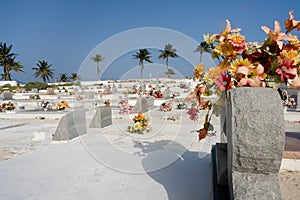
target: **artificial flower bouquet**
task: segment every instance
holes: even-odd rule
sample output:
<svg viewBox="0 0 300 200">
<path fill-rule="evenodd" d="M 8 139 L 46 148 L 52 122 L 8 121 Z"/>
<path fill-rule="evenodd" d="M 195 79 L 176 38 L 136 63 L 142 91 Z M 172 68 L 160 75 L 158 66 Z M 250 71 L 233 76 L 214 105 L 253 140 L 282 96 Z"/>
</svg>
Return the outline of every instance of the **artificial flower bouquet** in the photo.
<svg viewBox="0 0 300 200">
<path fill-rule="evenodd" d="M 161 104 L 160 107 L 160 111 L 167 112 L 173 111 L 172 110 L 172 103 L 170 102 L 165 102 Z"/>
<path fill-rule="evenodd" d="M 284 91 L 279 91 L 280 93 L 281 98 L 282 102 L 282 105 L 287 107 L 290 108 L 294 108 L 296 107 L 296 103 L 295 99 L 290 96 L 286 90 L 282 90 Z"/>
<path fill-rule="evenodd" d="M 14 111 L 12 110 L 16 109 L 16 107 L 14 103 L 10 102 L 4 102 L 3 104 L 2 102 L 1 109 L 3 111 Z"/>
<path fill-rule="evenodd" d="M 50 105 L 49 101 L 42 101 L 41 104 L 42 109 L 46 111 L 46 109 L 47 111 Z"/>
<path fill-rule="evenodd" d="M 64 101 L 59 102 L 56 106 L 56 109 L 59 110 L 65 110 L 66 108 L 70 108 L 69 104 L 67 103 L 69 102 L 62 100 Z"/>
<path fill-rule="evenodd" d="M 132 120 L 133 120 L 133 125 L 129 126 L 128 127 L 128 132 L 133 133 L 143 134 L 150 131 L 151 129 L 150 125 L 149 124 L 148 120 L 145 115 L 142 114 L 142 112 L 139 112 L 138 115 L 134 116 Z"/>
<path fill-rule="evenodd" d="M 217 59 L 219 63 L 215 69 L 206 72 L 211 75 L 203 75 L 204 67 L 201 63 L 194 68 L 194 77 L 203 81 L 204 77 L 208 77 L 212 80 L 215 79 L 214 83 L 217 87 L 216 93 L 220 94 L 220 91 L 227 91 L 236 87 L 273 87 L 277 89 L 280 83 L 284 83 L 289 87 L 300 89 L 300 43 L 297 36 L 290 33 L 294 31 L 300 32 L 300 21 L 294 19 L 294 13 L 290 10 L 290 18 L 284 21 L 285 28 L 285 32 L 281 32 L 281 27 L 279 22 L 275 21 L 273 30 L 265 26 L 260 27 L 267 34 L 267 38 L 262 42 L 252 42 L 246 41 L 245 37 L 240 32 L 241 28 L 232 28 L 230 22 L 226 19 L 226 27 L 218 34 L 204 34 L 204 41 L 200 44 L 203 48 L 205 52 L 211 53 L 213 59 Z M 192 108 L 187 112 L 193 120 L 197 119 L 198 114 L 197 110 L 201 107 L 201 101 L 200 96 L 204 93 L 198 85 L 193 92 L 185 100 L 190 100 L 195 97 L 198 103 L 198 108 Z M 203 128 L 199 130 L 199 140 L 206 137 L 209 127 L 211 127 L 209 113 L 208 110 Z M 288 102 L 284 101 L 285 105 L 293 106 L 293 100 L 287 97 Z M 218 110 L 216 105 L 220 104 L 221 100 L 214 105 L 213 111 Z M 217 71 L 218 76 L 215 75 Z"/>
<path fill-rule="evenodd" d="M 118 106 L 119 104 L 119 110 L 120 108 L 119 113 L 122 114 L 130 114 L 132 110 L 132 106 L 127 102 L 129 101 L 125 99 L 121 99 L 123 100 L 120 100 Z"/>
<path fill-rule="evenodd" d="M 38 94 L 37 94 L 33 94 L 35 95 L 30 95 L 30 99 L 36 100 L 41 98 L 40 97 Z"/>
<path fill-rule="evenodd" d="M 153 97 L 158 98 L 163 98 L 163 95 L 160 90 L 156 90 L 154 91 L 153 92 Z"/>
<path fill-rule="evenodd" d="M 181 110 L 182 109 L 186 109 L 187 107 L 188 106 L 184 103 L 180 103 L 177 105 L 177 109 Z"/>
<path fill-rule="evenodd" d="M 105 100 L 104 103 L 106 106 L 106 107 L 110 107 L 110 103 L 111 105 L 110 100 Z"/>
</svg>

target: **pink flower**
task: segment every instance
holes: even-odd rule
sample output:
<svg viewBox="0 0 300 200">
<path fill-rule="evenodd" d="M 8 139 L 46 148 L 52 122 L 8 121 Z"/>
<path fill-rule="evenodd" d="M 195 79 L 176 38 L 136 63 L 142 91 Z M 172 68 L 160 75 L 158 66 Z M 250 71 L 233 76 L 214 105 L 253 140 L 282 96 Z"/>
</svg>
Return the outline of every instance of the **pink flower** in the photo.
<svg viewBox="0 0 300 200">
<path fill-rule="evenodd" d="M 298 66 L 294 65 L 293 66 L 294 60 L 286 58 L 284 58 L 284 60 L 279 63 L 280 67 L 276 69 L 276 73 L 280 74 L 281 81 L 285 81 L 285 79 L 294 79 L 296 77 L 297 73 L 297 67 Z"/>
<path fill-rule="evenodd" d="M 218 79 L 216 80 L 216 84 L 219 88 L 220 89 L 223 91 L 224 90 L 230 90 L 232 87 L 233 83 L 231 79 L 231 75 L 227 72 L 229 71 L 225 71 L 225 72 L 220 73 Z"/>
<path fill-rule="evenodd" d="M 260 27 L 266 32 L 266 33 L 270 38 L 276 42 L 280 50 L 281 49 L 282 49 L 284 42 L 283 42 L 284 40 L 291 41 L 295 41 L 295 38 L 291 36 L 287 35 L 286 34 L 281 32 L 280 22 L 276 21 L 274 23 L 274 31 L 265 26 Z"/>
<path fill-rule="evenodd" d="M 240 74 L 242 78 L 239 80 L 238 85 L 239 86 L 245 86 L 256 87 L 260 87 L 264 86 L 262 83 L 263 78 L 262 76 L 264 72 L 264 70 L 263 66 L 259 64 L 260 65 L 254 66 L 242 66 L 238 67 L 237 72 L 237 74 Z"/>
<path fill-rule="evenodd" d="M 190 120 L 197 121 L 198 120 L 198 116 L 199 110 L 195 108 L 190 108 L 187 113 L 189 116 Z"/>
</svg>

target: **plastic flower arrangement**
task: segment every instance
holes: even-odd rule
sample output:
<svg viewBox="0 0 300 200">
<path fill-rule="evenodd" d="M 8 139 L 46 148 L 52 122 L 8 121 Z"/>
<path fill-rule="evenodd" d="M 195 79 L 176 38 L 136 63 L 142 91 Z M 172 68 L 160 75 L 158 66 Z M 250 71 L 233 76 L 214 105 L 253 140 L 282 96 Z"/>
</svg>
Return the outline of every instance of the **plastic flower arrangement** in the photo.
<svg viewBox="0 0 300 200">
<path fill-rule="evenodd" d="M 3 102 L 1 106 L 2 110 L 3 111 L 12 111 L 17 107 L 13 104 L 15 103 L 9 102 L 4 102 L 4 104 Z"/>
<path fill-rule="evenodd" d="M 106 107 L 110 107 L 110 100 L 105 100 L 104 105 L 105 103 Z"/>
<path fill-rule="evenodd" d="M 133 125 L 129 126 L 128 127 L 128 132 L 133 133 L 143 134 L 150 131 L 151 129 L 148 121 L 145 115 L 142 114 L 142 112 L 139 112 L 138 115 L 134 116 L 132 120 L 133 120 Z"/>
<path fill-rule="evenodd" d="M 184 103 L 180 103 L 177 105 L 177 109 L 186 109 L 187 107 L 188 106 Z"/>
<path fill-rule="evenodd" d="M 49 101 L 42 101 L 41 103 L 41 107 L 44 108 L 42 109 L 46 111 L 49 107 L 50 105 Z"/>
<path fill-rule="evenodd" d="M 228 90 L 234 87 L 241 87 L 245 86 L 252 87 L 262 87 L 271 86 L 270 82 L 277 83 L 285 83 L 291 87 L 300 87 L 300 80 L 299 76 L 300 72 L 300 43 L 296 35 L 292 35 L 291 31 L 295 30 L 299 32 L 300 28 L 300 21 L 295 21 L 293 11 L 290 11 L 290 18 L 284 21 L 286 33 L 281 32 L 281 27 L 279 22 L 275 21 L 275 26 L 274 31 L 265 26 L 262 26 L 262 30 L 269 36 L 261 43 L 257 42 L 247 42 L 245 36 L 241 35 L 239 28 L 232 29 L 230 22 L 226 19 L 226 26 L 222 33 L 210 35 L 205 34 L 204 37 L 205 43 L 211 47 L 209 51 L 214 59 L 218 59 L 220 62 L 216 69 L 218 70 L 219 76 L 216 82 L 217 86 L 222 90 Z"/>
<path fill-rule="evenodd" d="M 168 112 L 172 111 L 172 106 L 171 102 L 166 102 L 165 104 L 165 102 L 160 105 L 160 110 L 164 112 Z"/>
<path fill-rule="evenodd" d="M 283 92 L 279 91 L 281 95 L 280 94 L 282 101 L 282 105 L 287 107 L 290 108 L 295 108 L 296 106 L 296 100 L 295 102 L 294 98 L 290 97 L 290 96 L 286 90 L 282 91 Z"/>
<path fill-rule="evenodd" d="M 37 94 L 33 94 L 35 95 L 30 95 L 30 99 L 35 99 L 33 100 L 40 99 L 40 96 Z"/>
<path fill-rule="evenodd" d="M 163 96 L 163 95 L 160 90 L 155 90 L 153 93 L 153 97 L 158 98 L 162 98 Z"/>
<path fill-rule="evenodd" d="M 132 106 L 128 103 L 128 100 L 124 99 L 123 99 L 119 101 L 119 110 L 120 108 L 119 113 L 122 114 L 130 114 L 132 110 Z"/>
<path fill-rule="evenodd" d="M 66 108 L 70 108 L 69 104 L 67 103 L 69 102 L 62 100 L 64 101 L 59 102 L 56 106 L 56 109 L 59 110 L 65 110 Z"/>
<path fill-rule="evenodd" d="M 285 83 L 287 86 L 300 89 L 300 43 L 297 35 L 292 35 L 291 32 L 300 30 L 300 21 L 294 20 L 294 12 L 290 11 L 290 18 L 284 21 L 285 28 L 285 32 L 281 32 L 281 27 L 279 22 L 275 21 L 273 30 L 265 26 L 260 27 L 267 34 L 267 38 L 262 43 L 256 42 L 248 42 L 240 32 L 240 28 L 232 29 L 230 22 L 226 19 L 226 27 L 218 34 L 204 34 L 204 46 L 209 47 L 205 50 L 211 54 L 213 59 L 217 59 L 219 63 L 215 69 L 219 74 L 215 82 L 219 90 L 226 91 L 236 87 L 273 87 L 277 89 L 280 83 Z M 205 92 L 203 88 L 201 91 L 201 82 L 195 89 L 185 100 L 190 100 L 196 97 L 197 103 L 197 107 L 193 107 L 187 112 L 191 120 L 198 120 L 199 116 L 199 110 L 202 104 L 200 96 Z M 205 121 L 202 128 L 198 130 L 199 134 L 199 140 L 205 138 L 209 133 L 208 131 L 213 129 L 210 120 L 212 115 L 209 110 L 205 117 Z M 212 72 L 208 72 L 212 74 L 203 75 L 202 78 L 207 77 L 215 78 Z M 217 107 L 214 107 L 213 112 L 217 112 Z M 222 101 L 220 100 L 215 103 L 218 104 Z M 198 74 L 194 72 L 200 78 Z"/>
</svg>

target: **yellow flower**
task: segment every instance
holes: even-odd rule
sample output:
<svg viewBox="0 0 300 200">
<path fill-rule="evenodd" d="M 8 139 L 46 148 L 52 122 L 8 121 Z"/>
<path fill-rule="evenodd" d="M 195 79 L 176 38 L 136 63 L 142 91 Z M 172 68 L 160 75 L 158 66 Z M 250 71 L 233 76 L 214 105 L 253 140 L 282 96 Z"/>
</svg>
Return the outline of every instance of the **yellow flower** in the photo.
<svg viewBox="0 0 300 200">
<path fill-rule="evenodd" d="M 213 85 L 211 84 L 215 83 L 216 79 L 218 78 L 219 74 L 218 70 L 215 68 L 212 68 L 208 69 L 206 73 L 205 72 L 203 79 L 204 77 L 204 79 L 208 85 Z"/>
<path fill-rule="evenodd" d="M 194 67 L 194 76 L 196 79 L 200 79 L 202 74 L 203 74 L 205 67 L 204 65 L 200 63 L 199 65 L 198 63 L 198 65 Z"/>
<path fill-rule="evenodd" d="M 243 36 L 239 33 L 235 34 L 233 34 L 228 36 L 228 39 L 233 46 L 235 46 L 240 47 L 245 45 L 245 37 Z"/>
<path fill-rule="evenodd" d="M 215 50 L 214 48 L 213 52 L 220 55 L 225 56 L 229 59 L 234 59 L 238 56 L 238 52 L 235 51 L 232 44 L 227 41 L 223 42 L 222 42 L 216 45 Z"/>
<path fill-rule="evenodd" d="M 227 60 L 225 61 L 221 61 L 217 67 L 216 68 L 219 73 L 221 73 L 225 71 L 228 71 L 230 68 L 230 64 Z"/>
<path fill-rule="evenodd" d="M 230 71 L 234 77 L 237 77 L 238 76 L 237 73 L 238 68 L 242 66 L 246 66 L 248 67 L 252 66 L 251 62 L 247 59 L 242 59 L 243 58 L 239 59 L 236 59 L 234 63 L 231 66 L 231 67 Z"/>
<path fill-rule="evenodd" d="M 293 50 L 288 50 L 290 51 L 284 50 L 280 53 L 280 58 L 284 59 L 285 58 L 291 59 L 294 60 L 294 65 L 296 65 L 300 63 L 300 56 L 298 52 L 299 51 Z"/>
</svg>

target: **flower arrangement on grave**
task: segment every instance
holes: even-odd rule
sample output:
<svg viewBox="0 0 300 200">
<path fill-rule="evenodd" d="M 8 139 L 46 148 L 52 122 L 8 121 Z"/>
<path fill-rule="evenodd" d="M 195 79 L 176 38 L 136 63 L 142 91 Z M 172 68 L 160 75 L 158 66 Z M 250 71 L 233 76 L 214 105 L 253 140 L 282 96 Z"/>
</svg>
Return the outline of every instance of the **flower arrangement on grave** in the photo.
<svg viewBox="0 0 300 200">
<path fill-rule="evenodd" d="M 37 94 L 33 94 L 35 95 L 30 95 L 30 99 L 36 100 L 41 98 L 40 97 L 38 94 Z"/>
<path fill-rule="evenodd" d="M 300 43 L 297 35 L 293 35 L 291 31 L 300 31 L 300 21 L 294 20 L 294 12 L 290 11 L 290 17 L 284 21 L 285 28 L 285 32 L 281 32 L 281 27 L 279 22 L 275 21 L 273 30 L 265 26 L 260 27 L 267 34 L 267 38 L 262 42 L 252 42 L 246 41 L 245 37 L 240 32 L 241 28 L 232 28 L 229 20 L 226 20 L 226 26 L 219 34 L 204 34 L 204 42 L 205 50 L 210 53 L 213 59 L 217 59 L 219 63 L 215 69 L 217 70 L 219 75 L 215 82 L 219 91 L 227 91 L 236 87 L 272 87 L 277 89 L 280 83 L 285 83 L 287 86 L 300 89 Z M 205 138 L 211 126 L 210 121 L 212 113 L 208 110 L 203 127 L 199 132 L 199 140 Z M 188 113 L 191 119 L 197 119 L 195 110 L 199 108 L 201 100 L 199 97 L 199 85 L 195 89 L 194 94 L 190 94 L 187 99 L 197 98 L 198 108 L 191 108 Z M 201 65 L 197 71 L 202 71 Z M 199 77 L 199 74 L 193 73 Z M 216 103 L 220 104 L 221 100 Z M 213 107 L 215 111 L 216 106 Z"/>
<path fill-rule="evenodd" d="M 132 110 L 132 106 L 127 102 L 129 101 L 125 99 L 121 99 L 118 104 L 119 106 L 119 110 L 120 108 L 119 113 L 122 114 L 130 114 Z"/>
<path fill-rule="evenodd" d="M 161 91 L 159 90 L 154 90 L 153 93 L 153 97 L 158 98 L 163 98 L 163 95 Z"/>
<path fill-rule="evenodd" d="M 128 127 L 128 132 L 133 133 L 143 134 L 150 131 L 151 129 L 150 125 L 149 124 L 148 120 L 145 115 L 142 114 L 142 112 L 139 112 L 138 115 L 137 115 L 132 118 L 133 122 L 133 125 L 129 126 Z"/>
<path fill-rule="evenodd" d="M 299 76 L 300 72 L 300 43 L 297 35 L 292 35 L 290 31 L 297 30 L 299 33 L 300 27 L 300 21 L 295 21 L 293 11 L 290 11 L 290 18 L 284 21 L 285 29 L 285 33 L 281 31 L 281 27 L 279 22 L 275 20 L 274 27 L 275 25 L 274 31 L 265 26 L 262 26 L 262 30 L 269 36 L 261 43 L 257 42 L 247 42 L 245 38 L 240 32 L 239 28 L 232 29 L 230 22 L 226 20 L 227 26 L 220 34 L 204 35 L 205 43 L 209 46 L 212 57 L 217 59 L 220 61 L 217 69 L 219 72 L 219 77 L 216 83 L 221 90 L 227 90 L 233 87 L 241 87 L 245 86 L 252 87 L 266 87 L 271 82 L 280 83 L 284 83 L 291 87 L 300 87 L 300 80 Z"/>
<path fill-rule="evenodd" d="M 46 111 L 49 107 L 50 105 L 49 101 L 42 101 L 41 104 L 42 109 Z"/>
<path fill-rule="evenodd" d="M 70 108 L 69 104 L 67 103 L 69 102 L 62 100 L 64 101 L 59 102 L 56 106 L 56 109 L 59 110 L 65 110 L 66 108 Z"/>
<path fill-rule="evenodd" d="M 104 103 L 106 106 L 106 107 L 110 107 L 110 100 L 105 100 Z"/>
<path fill-rule="evenodd" d="M 180 103 L 177 105 L 177 109 L 186 109 L 187 107 L 188 106 L 184 103 Z"/>
<path fill-rule="evenodd" d="M 282 105 L 287 107 L 290 108 L 294 108 L 296 107 L 296 103 L 295 99 L 290 96 L 286 90 L 281 91 L 279 88 L 280 97 L 281 95 Z"/>
<path fill-rule="evenodd" d="M 1 109 L 3 111 L 14 111 L 12 110 L 16 109 L 16 107 L 14 103 L 12 102 L 4 102 L 3 104 L 2 102 Z"/>
<path fill-rule="evenodd" d="M 165 102 L 160 105 L 160 110 L 164 112 L 168 112 L 172 111 L 172 104 L 169 100 L 169 102 Z"/>
</svg>

